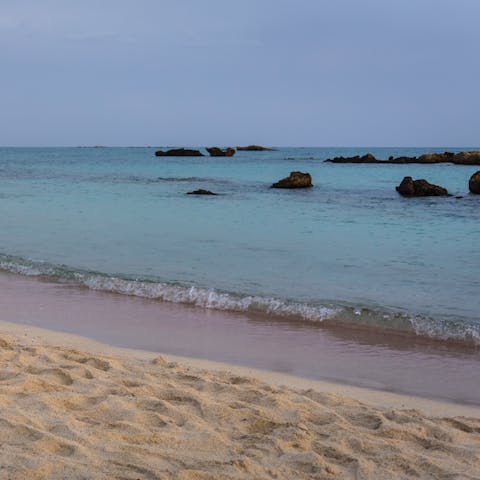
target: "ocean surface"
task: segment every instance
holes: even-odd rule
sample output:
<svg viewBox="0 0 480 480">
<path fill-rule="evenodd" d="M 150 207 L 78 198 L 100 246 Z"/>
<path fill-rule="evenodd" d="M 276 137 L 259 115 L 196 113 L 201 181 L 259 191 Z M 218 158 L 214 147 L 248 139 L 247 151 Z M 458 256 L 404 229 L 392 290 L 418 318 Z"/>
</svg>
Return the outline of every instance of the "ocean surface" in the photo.
<svg viewBox="0 0 480 480">
<path fill-rule="evenodd" d="M 201 308 L 247 312 L 281 320 L 365 325 L 480 345 L 480 197 L 468 194 L 468 179 L 479 167 L 452 165 L 346 165 L 323 163 L 327 157 L 372 153 L 378 158 L 434 152 L 472 150 L 476 148 L 280 148 L 272 152 L 238 152 L 231 158 L 194 157 L 154 157 L 155 148 L 0 148 L 0 268 L 6 271 L 37 276 L 94 289 L 188 304 Z M 404 199 L 394 189 L 406 175 L 429 180 L 464 198 L 449 197 Z M 315 188 L 300 190 L 269 189 L 271 184 L 295 170 L 310 172 Z M 208 189 L 222 195 L 204 197 L 185 195 L 196 188 Z"/>
</svg>

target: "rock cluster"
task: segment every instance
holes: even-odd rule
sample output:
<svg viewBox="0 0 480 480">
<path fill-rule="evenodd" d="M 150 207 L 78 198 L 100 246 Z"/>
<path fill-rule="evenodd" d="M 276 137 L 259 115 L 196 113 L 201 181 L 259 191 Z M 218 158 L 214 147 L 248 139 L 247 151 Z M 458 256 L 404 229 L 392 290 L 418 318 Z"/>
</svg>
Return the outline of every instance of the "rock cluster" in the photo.
<svg viewBox="0 0 480 480">
<path fill-rule="evenodd" d="M 413 180 L 412 177 L 406 176 L 402 181 L 399 186 L 396 187 L 397 192 L 403 196 L 412 197 L 437 196 L 445 196 L 449 195 L 447 190 L 443 187 L 432 184 L 423 179 Z"/>
<path fill-rule="evenodd" d="M 380 160 L 370 153 L 363 156 L 343 157 L 336 157 L 331 159 L 327 159 L 326 162 L 335 163 L 371 163 L 394 164 L 411 164 L 415 163 L 424 164 L 450 163 L 462 165 L 480 165 L 480 151 L 470 151 L 466 152 L 453 153 L 451 152 L 425 154 L 418 157 L 409 157 L 405 156 L 397 157 L 390 156 L 388 160 Z"/>
</svg>

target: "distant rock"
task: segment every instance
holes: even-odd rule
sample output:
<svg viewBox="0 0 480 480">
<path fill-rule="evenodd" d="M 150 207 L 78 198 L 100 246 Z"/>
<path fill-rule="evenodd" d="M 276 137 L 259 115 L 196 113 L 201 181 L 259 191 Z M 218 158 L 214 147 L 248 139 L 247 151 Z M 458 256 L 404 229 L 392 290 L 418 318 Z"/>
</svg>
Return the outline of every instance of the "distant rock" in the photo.
<svg viewBox="0 0 480 480">
<path fill-rule="evenodd" d="M 388 162 L 385 163 L 400 164 L 406 164 L 419 163 L 417 157 L 410 157 L 406 156 L 396 157 L 390 156 Z"/>
<path fill-rule="evenodd" d="M 332 159 L 327 159 L 326 162 L 335 163 L 361 163 L 402 164 L 426 164 L 449 163 L 464 165 L 480 165 L 480 151 L 471 151 L 455 153 L 450 152 L 438 153 L 432 153 L 424 154 L 418 157 L 410 157 L 406 156 L 396 157 L 391 156 L 386 160 L 378 160 L 371 154 L 367 154 L 363 156 L 343 157 L 336 157 Z"/>
<path fill-rule="evenodd" d="M 328 159 L 324 162 L 337 163 L 386 163 L 385 161 L 377 160 L 373 154 L 367 153 L 366 155 L 360 156 L 359 155 L 351 157 L 345 157 L 341 156 L 339 157 L 335 157 L 332 159 Z"/>
<path fill-rule="evenodd" d="M 178 149 L 173 149 L 166 151 L 157 151 L 156 150 L 155 155 L 160 157 L 165 156 L 186 156 L 190 157 L 205 156 L 199 150 L 180 148 Z"/>
<path fill-rule="evenodd" d="M 221 149 L 217 147 L 213 147 L 209 148 L 206 148 L 211 157 L 232 157 L 235 153 L 235 149 L 231 148 Z"/>
<path fill-rule="evenodd" d="M 480 194 L 480 171 L 476 171 L 470 178 L 469 183 L 469 189 L 471 193 L 476 194 Z"/>
<path fill-rule="evenodd" d="M 235 148 L 239 151 L 273 151 L 274 149 L 257 145 L 250 145 L 248 146 L 243 146 L 245 147 L 238 146 Z"/>
<path fill-rule="evenodd" d="M 304 188 L 312 187 L 312 179 L 310 173 L 304 173 L 297 171 L 295 171 L 290 173 L 289 177 L 284 178 L 273 184 L 271 188 L 283 188 L 287 189 Z"/>
<path fill-rule="evenodd" d="M 412 197 L 435 196 L 449 196 L 448 191 L 443 187 L 431 184 L 424 179 L 414 180 L 410 177 L 404 177 L 400 185 L 396 187 L 397 192 L 403 196 Z"/>
<path fill-rule="evenodd" d="M 458 164 L 469 165 L 480 165 L 480 151 L 472 151 L 468 152 L 461 152 L 455 155 L 454 163 Z"/>
<path fill-rule="evenodd" d="M 445 152 L 443 153 L 432 153 L 421 155 L 417 160 L 418 163 L 428 164 L 437 163 L 454 163 L 455 158 L 455 154 L 451 152 Z"/>
<path fill-rule="evenodd" d="M 218 195 L 208 190 L 200 189 L 186 193 L 189 195 Z"/>
</svg>

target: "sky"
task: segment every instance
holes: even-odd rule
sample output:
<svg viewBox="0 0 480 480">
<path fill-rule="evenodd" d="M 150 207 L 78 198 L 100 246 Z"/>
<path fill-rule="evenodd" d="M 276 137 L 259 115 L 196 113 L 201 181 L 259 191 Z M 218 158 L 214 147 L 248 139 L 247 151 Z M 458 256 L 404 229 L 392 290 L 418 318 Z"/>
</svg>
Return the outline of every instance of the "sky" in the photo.
<svg viewBox="0 0 480 480">
<path fill-rule="evenodd" d="M 292 146 L 480 146 L 480 0 L 77 0 L 0 0 L 0 146 L 136 145 L 173 146 L 258 144 Z"/>
</svg>

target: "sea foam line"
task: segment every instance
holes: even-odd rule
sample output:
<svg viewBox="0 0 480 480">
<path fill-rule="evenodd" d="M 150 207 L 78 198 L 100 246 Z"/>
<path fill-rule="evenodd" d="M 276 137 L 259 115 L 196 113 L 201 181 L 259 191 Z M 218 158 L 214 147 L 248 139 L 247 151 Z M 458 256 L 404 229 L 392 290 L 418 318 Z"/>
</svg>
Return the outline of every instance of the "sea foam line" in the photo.
<svg viewBox="0 0 480 480">
<path fill-rule="evenodd" d="M 314 306 L 293 302 L 287 302 L 276 298 L 247 295 L 242 296 L 216 290 L 192 286 L 175 285 L 164 282 L 159 282 L 129 279 L 106 275 L 101 273 L 80 271 L 38 262 L 31 262 L 23 259 L 10 257 L 0 261 L 0 269 L 13 273 L 30 276 L 46 276 L 57 281 L 72 282 L 90 289 L 95 290 L 189 305 L 202 308 L 238 312 L 261 313 L 276 316 L 297 318 L 308 321 L 322 321 L 338 314 L 342 309 L 338 307 Z"/>
<path fill-rule="evenodd" d="M 480 346 L 480 324 L 464 321 L 454 321 L 434 318 L 422 315 L 417 315 L 341 305 L 311 305 L 283 300 L 277 298 L 252 295 L 241 295 L 193 286 L 187 286 L 155 281 L 124 278 L 101 273 L 72 269 L 68 267 L 27 260 L 19 257 L 0 255 L 0 270 L 28 276 L 44 276 L 52 280 L 65 283 L 72 283 L 94 290 L 189 305 L 200 308 L 236 312 L 254 313 L 311 322 L 340 321 L 344 324 L 360 325 L 381 329 L 400 330 L 413 334 L 448 341 L 461 341 Z"/>
</svg>

